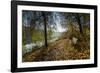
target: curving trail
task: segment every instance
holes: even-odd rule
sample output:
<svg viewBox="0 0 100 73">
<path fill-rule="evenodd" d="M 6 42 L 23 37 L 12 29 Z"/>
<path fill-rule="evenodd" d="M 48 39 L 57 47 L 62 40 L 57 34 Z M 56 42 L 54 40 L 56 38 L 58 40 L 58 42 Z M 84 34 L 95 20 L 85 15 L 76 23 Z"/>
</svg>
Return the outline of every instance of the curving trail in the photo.
<svg viewBox="0 0 100 73">
<path fill-rule="evenodd" d="M 23 62 L 27 62 L 40 61 L 55 61 L 58 60 L 56 61 L 61 60 L 68 60 L 83 59 L 88 59 L 89 57 L 89 49 L 84 50 L 80 51 L 79 51 L 74 48 L 70 39 L 58 39 L 60 40 L 56 40 L 55 42 L 50 44 L 47 48 L 41 48 L 34 51 L 25 55 L 23 58 Z"/>
</svg>

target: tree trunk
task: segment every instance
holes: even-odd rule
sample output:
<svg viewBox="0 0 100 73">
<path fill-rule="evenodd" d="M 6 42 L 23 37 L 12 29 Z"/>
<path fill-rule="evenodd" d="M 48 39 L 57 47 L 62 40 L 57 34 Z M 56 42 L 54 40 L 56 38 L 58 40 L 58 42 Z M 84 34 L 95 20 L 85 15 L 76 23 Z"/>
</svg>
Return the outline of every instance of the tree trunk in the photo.
<svg viewBox="0 0 100 73">
<path fill-rule="evenodd" d="M 80 33 L 83 33 L 82 24 L 81 23 L 79 14 L 77 14 L 76 19 L 77 17 L 77 21 L 79 25 Z"/>
<path fill-rule="evenodd" d="M 42 15 L 44 19 L 43 22 L 44 20 L 44 29 L 45 41 L 45 46 L 47 47 L 48 46 L 47 41 L 47 20 L 46 15 L 43 11 L 42 14 Z"/>
</svg>

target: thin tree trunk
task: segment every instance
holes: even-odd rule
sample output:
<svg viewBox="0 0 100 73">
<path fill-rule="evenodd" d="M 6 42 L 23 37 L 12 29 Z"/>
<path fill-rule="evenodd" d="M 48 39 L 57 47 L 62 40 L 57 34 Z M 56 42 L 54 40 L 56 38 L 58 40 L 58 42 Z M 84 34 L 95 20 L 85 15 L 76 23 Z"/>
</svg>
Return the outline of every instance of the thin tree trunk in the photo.
<svg viewBox="0 0 100 73">
<path fill-rule="evenodd" d="M 48 46 L 47 41 L 47 20 L 46 16 L 44 12 L 42 12 L 42 15 L 44 19 L 44 29 L 45 41 L 45 46 L 47 47 Z"/>
<path fill-rule="evenodd" d="M 78 13 L 76 17 L 77 19 L 77 21 L 79 25 L 80 33 L 83 33 L 82 25 L 80 21 L 80 17 Z"/>
</svg>

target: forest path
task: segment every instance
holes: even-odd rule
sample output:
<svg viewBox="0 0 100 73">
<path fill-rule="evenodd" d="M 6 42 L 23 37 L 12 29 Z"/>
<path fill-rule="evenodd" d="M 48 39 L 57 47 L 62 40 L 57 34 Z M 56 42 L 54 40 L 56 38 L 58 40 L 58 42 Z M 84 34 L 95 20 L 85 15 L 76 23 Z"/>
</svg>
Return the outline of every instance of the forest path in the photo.
<svg viewBox="0 0 100 73">
<path fill-rule="evenodd" d="M 56 43 L 52 43 L 48 48 L 48 52 L 47 50 L 48 53 L 46 55 L 45 60 L 65 60 L 70 59 L 68 57 L 70 53 L 70 50 L 72 50 L 71 41 L 72 40 L 66 39 L 62 39 L 60 40 L 54 42 Z"/>
<path fill-rule="evenodd" d="M 31 62 L 35 61 L 33 62 L 38 61 L 55 61 L 64 60 L 68 60 L 83 59 L 89 59 L 90 55 L 89 49 L 84 49 L 79 51 L 75 48 L 74 47 L 72 44 L 72 41 L 70 39 L 66 38 L 65 39 L 63 38 L 58 40 L 57 40 L 53 43 L 50 44 L 50 46 L 49 44 L 47 48 L 43 48 L 37 49 L 36 50 L 31 52 L 27 54 L 23 57 L 23 62 Z"/>
<path fill-rule="evenodd" d="M 39 49 L 28 54 L 24 57 L 23 61 L 30 61 L 28 62 L 33 61 L 46 61 L 59 60 L 66 60 L 70 58 L 68 56 L 70 55 L 70 51 L 73 50 L 73 49 L 71 45 L 71 40 L 67 39 L 61 39 L 59 40 L 58 40 L 48 46 L 48 48 Z"/>
</svg>

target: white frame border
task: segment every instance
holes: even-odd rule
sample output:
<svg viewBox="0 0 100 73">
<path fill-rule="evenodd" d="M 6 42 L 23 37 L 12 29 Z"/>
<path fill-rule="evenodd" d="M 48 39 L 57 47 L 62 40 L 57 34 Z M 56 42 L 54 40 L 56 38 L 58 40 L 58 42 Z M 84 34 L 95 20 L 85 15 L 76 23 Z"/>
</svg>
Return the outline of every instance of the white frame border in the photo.
<svg viewBox="0 0 100 73">
<path fill-rule="evenodd" d="M 17 53 L 18 57 L 17 58 L 17 63 L 18 65 L 17 66 L 18 68 L 37 67 L 52 66 L 68 65 L 72 65 L 87 64 L 94 64 L 94 10 L 92 9 L 84 9 L 70 8 L 66 8 L 52 7 L 37 6 L 32 6 L 18 5 L 17 8 L 17 14 L 18 12 L 17 17 L 18 21 L 16 22 L 18 22 L 17 26 L 18 24 L 17 33 L 18 31 L 17 39 L 18 37 L 17 42 L 18 46 L 17 51 L 18 49 Z M 61 61 L 54 61 L 40 62 L 30 62 L 22 63 L 22 10 L 26 10 L 41 11 L 54 11 L 65 12 L 69 12 L 84 13 L 90 13 L 90 49 L 91 47 L 90 52 L 90 59 L 84 60 L 75 60 Z"/>
</svg>

